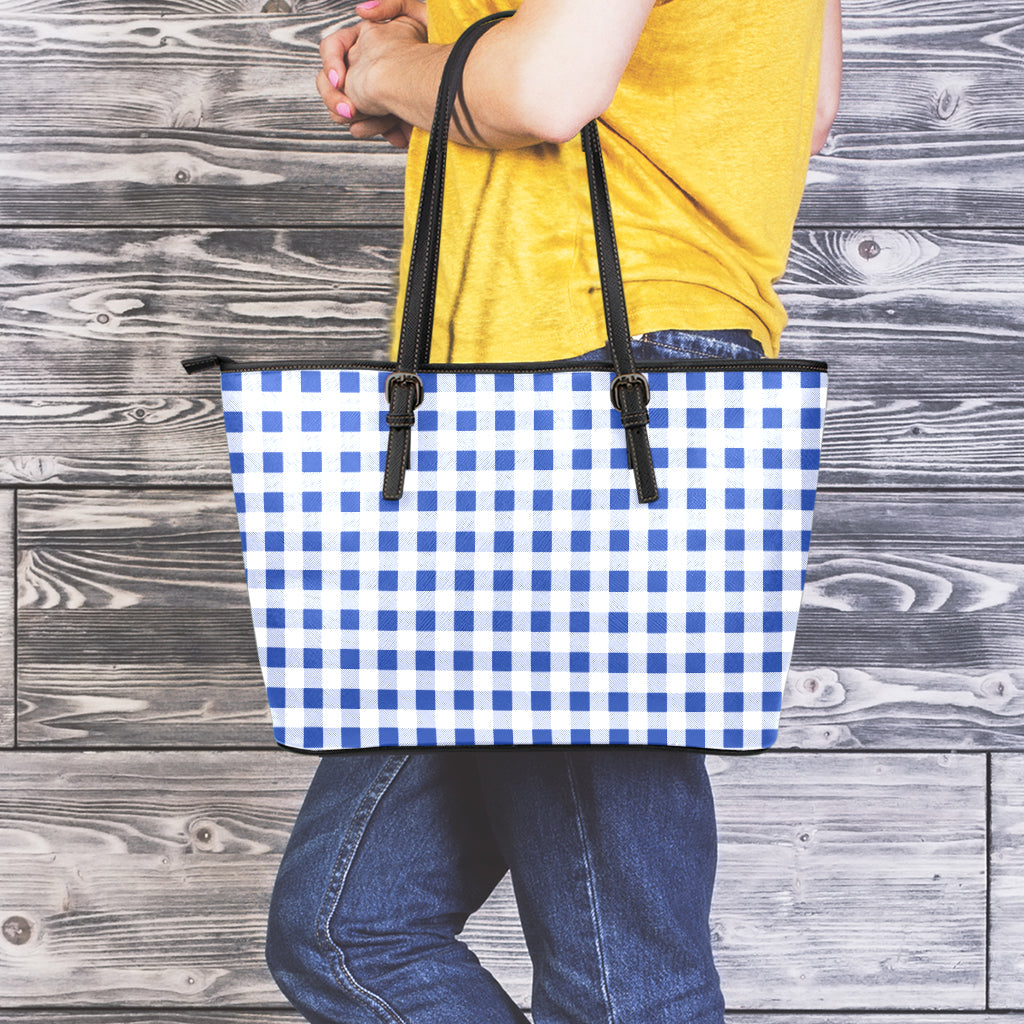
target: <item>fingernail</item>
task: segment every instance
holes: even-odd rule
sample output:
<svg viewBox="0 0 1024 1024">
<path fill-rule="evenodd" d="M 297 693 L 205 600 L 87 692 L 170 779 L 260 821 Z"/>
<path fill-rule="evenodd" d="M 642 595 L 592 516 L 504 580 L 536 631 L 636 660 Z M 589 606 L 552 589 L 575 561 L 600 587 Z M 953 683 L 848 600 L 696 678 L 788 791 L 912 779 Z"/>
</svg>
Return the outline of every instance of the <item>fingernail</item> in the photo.
<svg viewBox="0 0 1024 1024">
<path fill-rule="evenodd" d="M 340 80 L 340 77 L 337 71 L 331 68 L 328 72 L 328 78 L 333 88 L 337 88 Z"/>
<path fill-rule="evenodd" d="M 357 7 L 362 9 L 367 10 L 373 9 L 379 6 L 380 0 L 366 0 L 366 2 L 357 5 Z"/>
<path fill-rule="evenodd" d="M 352 118 L 352 109 L 349 104 L 343 102 L 339 102 L 336 107 L 336 110 L 339 115 L 345 118 Z"/>
</svg>

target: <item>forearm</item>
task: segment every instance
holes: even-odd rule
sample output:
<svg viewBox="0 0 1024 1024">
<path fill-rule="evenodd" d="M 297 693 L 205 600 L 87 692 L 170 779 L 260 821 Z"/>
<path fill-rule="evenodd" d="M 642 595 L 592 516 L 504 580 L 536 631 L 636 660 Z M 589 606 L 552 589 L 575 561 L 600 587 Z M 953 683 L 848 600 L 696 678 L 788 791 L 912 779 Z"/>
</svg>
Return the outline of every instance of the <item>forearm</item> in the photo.
<svg viewBox="0 0 1024 1024">
<path fill-rule="evenodd" d="M 457 100 L 449 138 L 457 144 L 496 149 L 512 149 L 549 141 L 525 124 L 510 89 L 500 87 L 507 60 L 504 47 L 490 45 L 486 35 L 474 48 L 464 72 L 463 92 L 469 111 Z M 372 79 L 375 97 L 382 107 L 410 124 L 426 130 L 431 126 L 443 69 L 452 46 L 410 42 L 389 49 L 375 67 Z M 487 34 L 499 32 L 501 23 Z"/>
<path fill-rule="evenodd" d="M 841 0 L 826 0 L 826 4 L 816 114 L 812 137 L 812 153 L 817 153 L 824 145 L 838 110 L 841 86 L 842 50 Z"/>
</svg>

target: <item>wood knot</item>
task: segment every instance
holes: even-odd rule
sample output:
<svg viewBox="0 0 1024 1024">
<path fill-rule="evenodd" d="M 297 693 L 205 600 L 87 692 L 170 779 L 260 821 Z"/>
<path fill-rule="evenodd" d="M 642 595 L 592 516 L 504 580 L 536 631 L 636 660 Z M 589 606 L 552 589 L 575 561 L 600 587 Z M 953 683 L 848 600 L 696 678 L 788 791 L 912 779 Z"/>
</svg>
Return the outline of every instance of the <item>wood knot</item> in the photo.
<svg viewBox="0 0 1024 1024">
<path fill-rule="evenodd" d="M 268 0 L 261 9 L 263 13 L 275 13 L 290 14 L 294 12 L 293 7 L 284 0 Z"/>
<path fill-rule="evenodd" d="M 937 116 L 944 121 L 950 119 L 956 111 L 959 105 L 960 97 L 955 93 L 951 93 L 948 89 L 944 89 L 937 98 L 936 107 Z"/>
<path fill-rule="evenodd" d="M 842 704 L 846 697 L 845 689 L 840 680 L 837 672 L 833 669 L 823 667 L 805 672 L 795 672 L 787 685 L 792 704 L 799 707 L 817 708 L 834 707 Z"/>
<path fill-rule="evenodd" d="M 15 946 L 22 946 L 31 940 L 33 931 L 31 922 L 21 915 L 12 915 L 5 920 L 2 925 L 2 933 L 5 940 Z"/>
<path fill-rule="evenodd" d="M 179 169 L 175 175 L 175 182 L 181 184 L 187 183 L 191 180 L 191 176 L 187 170 L 183 169 Z"/>
<path fill-rule="evenodd" d="M 209 819 L 200 819 L 193 822 L 189 828 L 189 832 L 192 844 L 196 849 L 205 852 L 222 852 L 224 848 L 216 822 Z"/>
<path fill-rule="evenodd" d="M 981 680 L 980 691 L 983 697 L 993 698 L 1002 703 L 1008 703 L 1018 696 L 1020 691 L 1008 674 L 1004 672 L 998 672 L 988 676 Z"/>
<path fill-rule="evenodd" d="M 881 248 L 877 242 L 873 239 L 866 239 L 861 241 L 858 247 L 858 252 L 861 257 L 866 260 L 871 260 L 878 256 L 881 252 Z"/>
</svg>

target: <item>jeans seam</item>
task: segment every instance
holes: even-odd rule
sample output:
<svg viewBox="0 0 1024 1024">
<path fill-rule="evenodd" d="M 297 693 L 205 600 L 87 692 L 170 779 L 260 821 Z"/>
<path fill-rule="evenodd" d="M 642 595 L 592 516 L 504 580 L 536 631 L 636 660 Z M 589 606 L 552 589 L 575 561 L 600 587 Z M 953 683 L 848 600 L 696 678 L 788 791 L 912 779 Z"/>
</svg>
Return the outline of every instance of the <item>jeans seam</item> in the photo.
<svg viewBox="0 0 1024 1024">
<path fill-rule="evenodd" d="M 569 785 L 569 792 L 572 800 L 581 846 L 582 857 L 585 874 L 590 914 L 594 932 L 596 953 L 600 975 L 602 997 L 607 1008 L 607 1024 L 615 1024 L 616 1017 L 612 1003 L 604 947 L 601 933 L 593 866 L 590 859 L 585 822 L 582 813 L 570 753 L 564 753 Z"/>
<path fill-rule="evenodd" d="M 362 841 L 371 817 L 385 794 L 409 758 L 409 754 L 398 754 L 389 758 L 366 791 L 343 838 L 331 875 L 330 882 L 322 900 L 316 923 L 316 934 L 321 951 L 330 965 L 332 973 L 342 987 L 347 989 L 380 1019 L 390 1024 L 408 1024 L 405 1018 L 381 996 L 360 984 L 351 973 L 345 962 L 344 952 L 331 936 L 330 925 L 337 912 L 351 865 Z"/>
</svg>

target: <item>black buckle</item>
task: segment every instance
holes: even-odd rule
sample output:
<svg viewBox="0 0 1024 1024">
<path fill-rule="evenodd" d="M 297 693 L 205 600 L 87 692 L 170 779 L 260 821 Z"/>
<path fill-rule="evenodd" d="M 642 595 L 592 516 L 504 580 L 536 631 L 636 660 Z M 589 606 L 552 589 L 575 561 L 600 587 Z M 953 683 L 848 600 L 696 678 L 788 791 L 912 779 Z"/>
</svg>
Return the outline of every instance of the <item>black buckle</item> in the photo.
<svg viewBox="0 0 1024 1024">
<path fill-rule="evenodd" d="M 650 401 L 650 391 L 647 379 L 642 373 L 633 372 L 617 375 L 611 383 L 610 390 L 611 402 L 614 408 L 621 412 L 622 410 L 617 393 L 619 387 L 624 385 L 629 386 L 639 384 L 643 387 L 643 404 L 646 408 Z"/>
<path fill-rule="evenodd" d="M 385 399 L 390 404 L 394 385 L 406 385 L 411 384 L 415 386 L 415 397 L 413 408 L 417 407 L 422 403 L 424 396 L 424 391 L 421 379 L 414 372 L 394 371 L 385 380 Z"/>
</svg>

